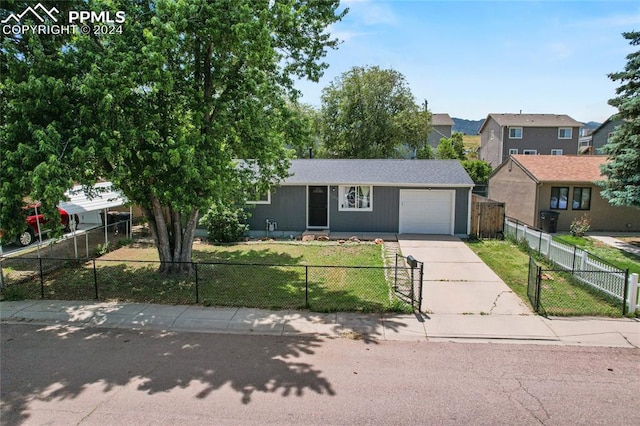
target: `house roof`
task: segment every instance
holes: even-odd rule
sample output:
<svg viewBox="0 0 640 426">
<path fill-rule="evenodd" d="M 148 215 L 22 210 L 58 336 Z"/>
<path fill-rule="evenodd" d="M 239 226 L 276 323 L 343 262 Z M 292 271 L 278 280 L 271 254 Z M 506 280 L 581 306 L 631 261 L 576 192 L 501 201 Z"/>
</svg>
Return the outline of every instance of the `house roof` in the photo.
<svg viewBox="0 0 640 426">
<path fill-rule="evenodd" d="M 583 127 L 582 123 L 577 121 L 565 114 L 518 114 L 496 113 L 490 113 L 487 117 L 479 131 L 480 134 L 491 117 L 501 126 L 535 127 Z"/>
<path fill-rule="evenodd" d="M 446 113 L 433 113 L 432 116 L 432 124 L 435 126 L 452 126 L 455 124 L 451 117 Z"/>
<path fill-rule="evenodd" d="M 291 176 L 284 180 L 283 185 L 298 185 L 321 184 L 331 185 L 348 184 L 369 184 L 391 186 L 401 185 L 428 186 L 450 186 L 472 187 L 474 183 L 458 160 L 416 160 L 394 159 L 297 159 L 292 160 L 290 170 Z"/>
<path fill-rule="evenodd" d="M 512 160 L 518 164 L 537 182 L 588 182 L 590 183 L 607 179 L 601 173 L 600 166 L 607 162 L 607 156 L 579 156 L 535 155 L 512 155 L 510 160 L 503 163 L 500 168 L 506 163 Z"/>
</svg>

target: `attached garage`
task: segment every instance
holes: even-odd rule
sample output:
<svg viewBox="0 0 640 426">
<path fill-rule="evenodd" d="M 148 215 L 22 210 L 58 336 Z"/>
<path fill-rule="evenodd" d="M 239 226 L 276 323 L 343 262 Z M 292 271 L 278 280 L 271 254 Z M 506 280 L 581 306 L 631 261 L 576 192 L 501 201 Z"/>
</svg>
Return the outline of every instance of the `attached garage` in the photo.
<svg viewBox="0 0 640 426">
<path fill-rule="evenodd" d="M 454 223 L 455 191 L 451 190 L 404 190 L 400 190 L 399 223 L 399 233 L 436 234 L 441 234 L 450 235 L 454 234 Z"/>
</svg>

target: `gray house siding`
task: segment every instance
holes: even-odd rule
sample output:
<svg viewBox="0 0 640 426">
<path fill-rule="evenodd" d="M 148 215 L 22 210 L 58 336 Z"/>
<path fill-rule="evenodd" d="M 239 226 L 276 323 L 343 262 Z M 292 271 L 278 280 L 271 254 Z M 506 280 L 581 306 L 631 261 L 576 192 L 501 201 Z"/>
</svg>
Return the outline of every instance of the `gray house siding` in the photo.
<svg viewBox="0 0 640 426">
<path fill-rule="evenodd" d="M 335 232 L 381 232 L 396 233 L 399 229 L 399 199 L 400 189 L 421 189 L 414 187 L 373 186 L 373 211 L 369 212 L 339 211 L 338 186 L 330 186 L 329 195 L 329 230 Z M 247 210 L 252 214 L 248 221 L 251 234 L 263 234 L 266 229 L 266 220 L 275 221 L 279 224 L 276 235 L 296 235 L 306 230 L 307 202 L 307 186 L 283 186 L 271 191 L 271 204 L 260 204 Z M 454 234 L 467 235 L 469 188 L 442 188 L 437 189 L 455 189 Z"/>
<path fill-rule="evenodd" d="M 488 117 L 487 121 L 481 134 L 480 135 L 480 149 L 479 153 L 480 159 L 485 161 L 495 168 L 502 162 L 501 158 L 502 154 L 501 149 L 502 141 L 501 126 L 492 117 Z"/>
<path fill-rule="evenodd" d="M 452 135 L 452 126 L 448 125 L 434 125 L 431 132 L 429 134 L 427 140 L 428 144 L 435 148 L 439 143 L 441 138 L 450 138 Z"/>
<path fill-rule="evenodd" d="M 608 121 L 601 126 L 593 132 L 592 139 L 592 154 L 601 155 L 603 146 L 607 143 L 608 139 L 610 133 L 614 132 L 616 127 L 620 125 L 622 122 L 620 119 L 615 121 Z"/>
<path fill-rule="evenodd" d="M 278 232 L 291 232 L 295 233 L 306 229 L 306 187 L 302 186 L 282 186 L 271 190 L 271 204 L 263 204 L 249 205 L 246 210 L 251 216 L 248 220 L 250 231 L 266 231 L 266 220 L 274 221 L 278 223 Z"/>
<path fill-rule="evenodd" d="M 563 155 L 576 155 L 578 147 L 579 127 L 572 127 L 572 137 L 569 139 L 561 139 L 558 137 L 559 127 L 523 127 L 521 139 L 509 139 L 509 128 L 505 126 L 503 132 L 504 149 L 500 163 L 509 158 L 509 149 L 517 149 L 519 154 L 523 154 L 525 150 L 536 150 L 537 154 L 542 155 L 551 155 L 553 149 L 563 149 Z"/>
</svg>

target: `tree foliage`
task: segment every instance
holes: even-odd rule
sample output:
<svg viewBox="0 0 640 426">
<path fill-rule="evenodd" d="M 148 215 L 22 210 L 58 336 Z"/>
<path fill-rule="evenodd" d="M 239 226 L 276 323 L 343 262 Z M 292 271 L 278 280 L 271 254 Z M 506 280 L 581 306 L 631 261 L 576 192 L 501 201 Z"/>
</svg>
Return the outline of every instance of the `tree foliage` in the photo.
<svg viewBox="0 0 640 426">
<path fill-rule="evenodd" d="M 153 0 L 132 2 L 103 0 L 80 4 L 80 9 L 109 10 L 113 7 L 127 12 L 123 34 L 77 35 L 55 43 L 46 39 L 47 35 L 33 36 L 2 46 L 8 73 L 3 78 L 2 92 L 9 104 L 2 107 L 6 132 L 3 137 L 3 168 L 10 161 L 10 177 L 35 169 L 29 186 L 23 178 L 18 185 L 2 185 L 2 198 L 13 199 L 12 208 L 2 206 L 2 222 L 26 194 L 54 205 L 74 180 L 90 185 L 97 178 L 107 178 L 145 211 L 158 246 L 159 255 L 167 269 L 174 270 L 169 262 L 189 262 L 199 212 L 217 202 L 224 202 L 231 192 L 243 187 L 267 186 L 286 176 L 288 168 L 286 144 L 299 138 L 304 127 L 295 109 L 288 106 L 296 97 L 293 78 L 306 78 L 317 81 L 326 65 L 320 61 L 327 51 L 338 44 L 325 30 L 344 15 L 337 12 L 338 2 L 321 0 L 307 2 L 236 0 Z M 21 164 L 14 155 L 5 163 L 5 142 L 34 160 Z"/>
<path fill-rule="evenodd" d="M 614 81 L 618 81 L 622 84 L 616 89 L 617 96 L 609 100 L 609 104 L 618 109 L 617 119 L 624 119 L 623 123 L 617 127 L 613 135 L 602 149 L 610 161 L 602 167 L 602 172 L 608 179 L 600 184 L 603 188 L 602 195 L 609 200 L 610 204 L 617 206 L 631 206 L 640 207 L 640 51 L 635 51 L 627 56 L 627 62 L 624 71 L 609 74 L 609 78 Z M 623 34 L 624 38 L 628 40 L 632 46 L 640 46 L 640 32 L 628 32 Z"/>
<path fill-rule="evenodd" d="M 464 160 L 466 157 L 464 150 L 463 138 L 463 134 L 458 132 L 454 132 L 450 138 L 441 138 L 439 143 L 436 149 L 436 159 L 455 159 Z"/>
<path fill-rule="evenodd" d="M 388 70 L 374 66 L 370 67 L 355 67 L 339 76 L 323 90 L 321 111 L 323 128 L 323 145 L 327 156 L 342 158 L 387 158 L 396 156 L 397 148 L 403 144 L 415 149 L 421 146 L 426 139 L 430 130 L 430 113 L 420 110 L 402 74 L 394 70 Z"/>
<path fill-rule="evenodd" d="M 473 181 L 477 184 L 486 184 L 491 173 L 492 169 L 490 165 L 486 161 L 480 160 L 463 160 L 461 163 L 464 168 Z"/>
</svg>

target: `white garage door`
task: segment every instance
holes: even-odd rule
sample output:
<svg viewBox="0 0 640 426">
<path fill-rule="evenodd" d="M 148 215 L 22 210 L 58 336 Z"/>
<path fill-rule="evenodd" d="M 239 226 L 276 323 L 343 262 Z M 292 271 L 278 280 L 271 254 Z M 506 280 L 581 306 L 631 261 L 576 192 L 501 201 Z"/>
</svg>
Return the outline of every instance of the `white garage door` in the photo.
<svg viewBox="0 0 640 426">
<path fill-rule="evenodd" d="M 451 190 L 400 190 L 399 231 L 401 233 L 440 234 L 445 234 L 452 235 L 453 233 L 455 191 Z"/>
</svg>

